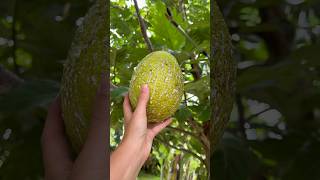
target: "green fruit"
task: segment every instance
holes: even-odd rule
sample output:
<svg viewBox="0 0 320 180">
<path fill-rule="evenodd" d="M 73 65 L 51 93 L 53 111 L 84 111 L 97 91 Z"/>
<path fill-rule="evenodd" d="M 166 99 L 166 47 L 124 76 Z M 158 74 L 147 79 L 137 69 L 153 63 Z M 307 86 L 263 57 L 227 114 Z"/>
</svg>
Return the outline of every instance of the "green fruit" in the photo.
<svg viewBox="0 0 320 180">
<path fill-rule="evenodd" d="M 159 122 L 171 116 L 175 113 L 179 106 L 183 93 L 183 78 L 181 70 L 179 65 L 175 57 L 168 53 L 164 51 L 157 51 L 151 53 L 141 60 L 132 76 L 130 83 L 129 94 L 131 105 L 135 108 L 137 104 L 140 93 L 141 86 L 144 84 L 148 84 L 150 95 L 149 101 L 147 107 L 147 114 L 148 122 Z"/>
<path fill-rule="evenodd" d="M 62 114 L 64 121 L 66 131 L 75 153 L 79 153 L 86 139 L 92 115 L 93 105 L 98 86 L 100 85 L 101 73 L 107 73 L 107 61 L 108 55 L 107 50 L 108 32 L 108 16 L 107 0 L 97 0 L 93 7 L 89 11 L 85 17 L 82 24 L 77 31 L 69 53 L 68 58 L 65 64 L 62 78 L 60 95 L 61 99 Z"/>
</svg>

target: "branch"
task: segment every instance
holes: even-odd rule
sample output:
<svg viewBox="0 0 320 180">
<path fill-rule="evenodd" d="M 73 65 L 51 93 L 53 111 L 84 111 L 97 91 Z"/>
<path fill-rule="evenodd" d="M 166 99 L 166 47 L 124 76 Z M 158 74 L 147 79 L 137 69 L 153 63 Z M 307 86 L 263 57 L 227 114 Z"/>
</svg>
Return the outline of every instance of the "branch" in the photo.
<svg viewBox="0 0 320 180">
<path fill-rule="evenodd" d="M 184 0 L 179 0 L 179 10 L 182 14 L 183 15 L 183 19 L 186 20 L 187 18 L 186 11 L 184 3 L 185 3 Z"/>
<path fill-rule="evenodd" d="M 191 151 L 190 150 L 179 147 L 174 146 L 165 141 L 162 140 L 156 137 L 155 140 L 161 142 L 159 143 L 165 144 L 165 145 L 180 151 L 190 154 L 198 159 L 206 166 L 207 166 L 207 165 L 204 159 L 202 158 L 198 155 Z"/>
<path fill-rule="evenodd" d="M 201 133 L 202 131 L 202 129 L 200 125 L 195 122 L 193 118 L 189 118 L 187 119 L 188 123 L 192 126 L 192 128 Z M 187 106 L 187 100 L 186 91 L 184 91 L 184 101 L 186 108 Z"/>
<path fill-rule="evenodd" d="M 165 14 L 170 23 L 183 35 L 184 35 L 189 42 L 201 53 L 208 58 L 210 58 L 208 54 L 204 49 L 198 47 L 200 46 L 194 41 L 193 40 L 185 31 L 177 22 L 173 19 L 172 14 L 169 8 L 167 6 L 167 13 Z"/>
<path fill-rule="evenodd" d="M 199 133 L 199 136 L 200 140 L 204 147 L 207 153 L 209 151 L 210 147 L 210 142 L 208 138 L 205 134 L 203 128 L 195 121 L 193 117 L 187 119 L 188 123 L 193 129 Z M 184 102 L 187 107 L 187 105 L 186 92 L 184 90 L 184 97 L 185 95 Z"/>
<path fill-rule="evenodd" d="M 191 64 L 192 70 L 191 72 L 195 80 L 196 81 L 200 79 L 202 74 L 202 71 L 200 67 L 199 68 L 199 63 L 193 63 Z M 191 57 L 192 61 L 193 61 L 197 60 L 195 58 L 195 56 L 193 53 Z"/>
<path fill-rule="evenodd" d="M 187 120 L 190 125 L 193 129 L 199 133 L 199 137 L 207 153 L 209 151 L 210 147 L 210 142 L 208 138 L 205 134 L 203 128 L 195 121 L 193 117 L 189 118 Z"/>
<path fill-rule="evenodd" d="M 242 102 L 241 95 L 237 94 L 236 97 L 236 103 L 238 111 L 239 118 L 238 119 L 239 123 L 239 127 L 241 132 L 243 136 L 243 137 L 247 137 L 246 136 L 244 125 L 245 123 L 244 110 L 244 106 Z"/>
<path fill-rule="evenodd" d="M 118 87 L 111 82 L 113 81 L 110 81 L 110 92 L 115 89 Z"/>
<path fill-rule="evenodd" d="M 187 98 L 186 91 L 184 91 L 184 101 L 186 108 L 187 106 Z"/>
<path fill-rule="evenodd" d="M 190 124 L 190 127 L 191 125 L 193 129 L 200 133 L 203 133 L 203 131 L 200 125 L 196 123 L 192 117 L 191 118 L 187 118 L 188 124 Z M 184 91 L 184 101 L 186 108 L 187 106 L 187 100 L 186 91 Z"/>
<path fill-rule="evenodd" d="M 170 126 L 169 126 L 166 128 L 173 130 L 178 131 L 185 134 L 189 135 L 197 139 L 199 138 L 197 135 L 192 133 L 193 132 L 186 131 L 182 129 Z"/>
<path fill-rule="evenodd" d="M 153 51 L 153 47 L 150 40 L 147 35 L 146 30 L 146 26 L 140 14 L 140 11 L 136 0 L 133 0 L 134 2 L 135 9 L 137 14 L 138 19 L 141 31 L 142 34 L 145 42 L 147 46 L 149 51 L 151 52 Z"/>
<path fill-rule="evenodd" d="M 194 95 L 192 95 L 192 96 L 186 99 L 187 100 L 189 100 L 195 97 L 198 97 Z"/>
<path fill-rule="evenodd" d="M 247 118 L 245 119 L 248 121 L 266 112 L 272 109 L 270 106 L 269 108 L 267 108 L 255 114 L 253 114 Z"/>
<path fill-rule="evenodd" d="M 116 60 L 114 60 L 113 73 L 113 77 L 111 82 L 114 83 L 115 83 L 116 73 Z"/>
</svg>

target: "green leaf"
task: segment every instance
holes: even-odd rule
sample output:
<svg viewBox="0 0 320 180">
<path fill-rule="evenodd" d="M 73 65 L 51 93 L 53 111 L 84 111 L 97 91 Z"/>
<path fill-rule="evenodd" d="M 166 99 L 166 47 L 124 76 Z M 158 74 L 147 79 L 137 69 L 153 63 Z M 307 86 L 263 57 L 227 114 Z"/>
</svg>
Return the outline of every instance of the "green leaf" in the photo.
<svg viewBox="0 0 320 180">
<path fill-rule="evenodd" d="M 124 94 L 128 92 L 128 87 L 119 86 L 121 87 L 117 87 L 111 91 L 111 100 L 114 101 L 118 102 L 118 103 L 122 101 L 123 99 Z"/>
<path fill-rule="evenodd" d="M 209 93 L 210 95 L 209 77 L 210 76 L 205 76 L 200 79 L 199 80 L 190 82 L 185 84 L 184 88 L 187 93 L 190 93 L 195 95 L 199 98 L 200 102 L 204 100 L 208 99 Z"/>
<path fill-rule="evenodd" d="M 184 46 L 186 42 L 185 38 L 170 22 L 166 17 L 165 15 L 166 11 L 166 8 L 164 4 L 160 1 L 156 1 L 152 7 L 150 7 L 150 24 L 153 25 L 149 28 L 154 32 L 155 36 L 154 35 L 151 39 L 153 43 L 173 50 L 179 50 Z M 173 16 L 175 21 L 177 21 L 183 28 L 183 21 L 181 15 L 176 12 L 173 8 L 172 12 L 172 16 Z"/>
</svg>

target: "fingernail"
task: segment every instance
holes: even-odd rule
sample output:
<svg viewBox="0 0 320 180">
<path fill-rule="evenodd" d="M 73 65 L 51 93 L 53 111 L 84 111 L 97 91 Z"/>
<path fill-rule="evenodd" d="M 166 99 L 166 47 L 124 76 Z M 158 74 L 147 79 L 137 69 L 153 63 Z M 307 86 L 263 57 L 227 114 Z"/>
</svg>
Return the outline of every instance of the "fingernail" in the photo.
<svg viewBox="0 0 320 180">
<path fill-rule="evenodd" d="M 148 90 L 148 85 L 146 84 L 145 83 L 142 87 L 142 92 L 147 92 Z"/>
</svg>

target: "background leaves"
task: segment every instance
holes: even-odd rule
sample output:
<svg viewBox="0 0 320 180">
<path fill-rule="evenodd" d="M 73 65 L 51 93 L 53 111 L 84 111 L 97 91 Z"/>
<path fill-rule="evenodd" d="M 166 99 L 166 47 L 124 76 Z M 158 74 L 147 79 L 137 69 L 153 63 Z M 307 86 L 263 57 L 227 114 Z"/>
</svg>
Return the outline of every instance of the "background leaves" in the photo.
<svg viewBox="0 0 320 180">
<path fill-rule="evenodd" d="M 319 160 L 320 85 L 319 66 L 320 4 L 317 0 L 299 1 L 290 0 L 276 1 L 246 1 L 225 0 L 218 2 L 227 22 L 233 41 L 235 58 L 238 64 L 237 96 L 240 100 L 234 105 L 227 131 L 215 153 L 211 165 L 215 170 L 214 178 L 223 180 L 280 179 L 296 180 L 305 179 L 319 179 Z M 64 62 L 76 29 L 92 2 L 88 0 L 55 1 L 41 0 L 22 1 L 2 0 L 0 4 L 0 65 L 19 76 L 24 82 L 16 84 L 5 93 L 0 93 L 0 179 L 43 179 L 40 145 L 40 138 L 47 105 L 58 92 Z M 195 47 L 171 25 L 165 16 L 167 6 L 171 10 L 173 17 L 190 36 L 200 48 L 209 52 L 210 46 L 209 2 L 201 0 L 181 0 L 147 1 L 143 7 L 140 3 L 141 14 L 147 24 L 150 38 L 155 48 L 169 51 L 176 56 L 184 72 L 187 102 L 183 102 L 175 115 L 175 120 L 172 127 L 197 134 L 198 130 L 190 126 L 187 121 L 192 117 L 204 131 L 210 116 L 209 97 L 210 90 L 207 85 L 208 65 L 207 58 L 197 52 Z M 111 59 L 111 81 L 118 87 L 111 90 L 112 112 L 111 147 L 115 148 L 122 135 L 122 96 L 126 92 L 134 68 L 143 57 L 148 53 L 143 40 L 133 6 L 129 1 L 120 0 L 111 2 Z M 201 179 L 206 173 L 203 166 L 198 159 L 191 155 L 167 146 L 160 142 L 155 142 L 151 157 L 140 176 L 148 179 L 168 176 L 176 168 L 179 157 L 180 179 Z M 184 148 L 204 157 L 204 148 L 198 140 L 178 130 L 168 129 L 159 136 L 175 147 Z M 201 68 L 201 78 L 196 80 L 194 70 L 195 64 Z M 20 70 L 15 70 L 13 52 L 14 42 L 16 46 L 15 57 Z M 13 27 L 17 36 L 12 36 Z"/>
</svg>

